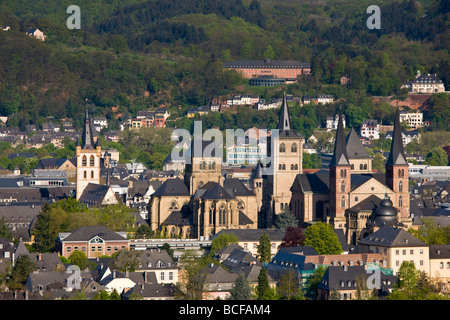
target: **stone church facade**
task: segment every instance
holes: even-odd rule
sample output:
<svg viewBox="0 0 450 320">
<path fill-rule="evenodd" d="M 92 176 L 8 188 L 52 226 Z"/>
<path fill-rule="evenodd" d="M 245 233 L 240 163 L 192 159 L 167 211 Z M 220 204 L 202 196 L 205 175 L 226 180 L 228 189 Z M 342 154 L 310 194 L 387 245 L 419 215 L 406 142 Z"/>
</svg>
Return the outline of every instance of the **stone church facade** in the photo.
<svg viewBox="0 0 450 320">
<path fill-rule="evenodd" d="M 370 222 L 383 199 L 389 198 L 398 214 L 398 221 L 400 226 L 407 227 L 411 225 L 409 205 L 408 168 L 401 137 L 401 129 L 398 112 L 397 111 L 394 129 L 394 134 L 389 157 L 386 164 L 386 173 L 374 173 L 371 168 L 371 160 L 353 129 L 345 138 L 341 113 L 336 135 L 335 146 L 329 170 L 320 170 L 314 173 L 298 174 L 291 185 L 292 198 L 291 207 L 292 212 L 300 222 L 313 223 L 318 220 L 330 223 L 337 229 L 343 229 L 348 242 L 354 244 L 360 239 L 371 233 Z"/>
</svg>

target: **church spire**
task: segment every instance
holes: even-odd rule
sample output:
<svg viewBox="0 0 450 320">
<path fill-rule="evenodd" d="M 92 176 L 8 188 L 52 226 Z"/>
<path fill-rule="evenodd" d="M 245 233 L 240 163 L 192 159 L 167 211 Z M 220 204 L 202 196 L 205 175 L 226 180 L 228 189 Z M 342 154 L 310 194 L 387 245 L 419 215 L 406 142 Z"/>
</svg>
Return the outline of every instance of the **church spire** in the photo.
<svg viewBox="0 0 450 320">
<path fill-rule="evenodd" d="M 347 148 L 344 133 L 343 118 L 342 111 L 340 108 L 339 113 L 339 117 L 337 130 L 336 135 L 334 150 L 333 156 L 331 161 L 330 166 L 347 165 L 350 165 L 349 159 L 347 153 Z"/>
<path fill-rule="evenodd" d="M 402 130 L 400 122 L 400 113 L 399 109 L 397 109 L 395 117 L 393 136 L 389 156 L 386 165 L 407 165 L 406 155 L 404 151 L 402 135 Z"/>
<path fill-rule="evenodd" d="M 82 140 L 81 148 L 84 149 L 95 149 L 95 141 L 94 143 L 92 128 L 91 123 L 88 112 L 88 109 L 86 109 L 85 117 L 85 121 L 83 129 Z"/>
<path fill-rule="evenodd" d="M 285 93 L 284 92 L 283 99 L 279 120 L 277 129 L 281 130 L 285 130 L 288 131 L 292 129 L 290 116 L 289 114 L 287 102 Z"/>
</svg>

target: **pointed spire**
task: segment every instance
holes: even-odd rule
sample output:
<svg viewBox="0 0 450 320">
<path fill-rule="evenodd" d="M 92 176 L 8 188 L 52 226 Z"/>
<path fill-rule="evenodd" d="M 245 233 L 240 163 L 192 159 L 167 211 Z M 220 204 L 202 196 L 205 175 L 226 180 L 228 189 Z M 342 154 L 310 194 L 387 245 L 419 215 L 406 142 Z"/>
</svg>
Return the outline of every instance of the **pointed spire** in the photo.
<svg viewBox="0 0 450 320">
<path fill-rule="evenodd" d="M 82 143 L 81 145 L 82 149 L 95 149 L 95 144 L 93 140 L 93 135 L 90 118 L 89 117 L 88 110 L 86 107 L 85 119 L 85 123 L 83 128 Z"/>
<path fill-rule="evenodd" d="M 289 114 L 287 102 L 285 93 L 284 92 L 280 115 L 278 123 L 277 129 L 281 130 L 285 130 L 288 131 L 292 129 L 290 116 Z"/>
<path fill-rule="evenodd" d="M 253 179 L 259 179 L 263 178 L 262 175 L 262 164 L 260 159 L 257 164 L 253 175 Z"/>
<path fill-rule="evenodd" d="M 366 159 L 371 158 L 362 144 L 360 139 L 357 133 L 353 127 L 350 132 L 347 136 L 346 138 L 346 142 L 347 154 L 349 159 Z"/>
<path fill-rule="evenodd" d="M 338 126 L 336 134 L 335 144 L 333 156 L 331 161 L 330 166 L 345 165 L 350 165 L 349 160 L 347 153 L 347 149 L 345 139 L 344 133 L 343 118 L 342 111 L 340 108 L 339 113 L 339 115 Z"/>
<path fill-rule="evenodd" d="M 390 151 L 388 159 L 385 165 L 407 165 L 406 155 L 404 151 L 402 135 L 402 130 L 400 122 L 400 112 L 398 108 L 397 108 L 394 125 L 393 137 Z"/>
</svg>

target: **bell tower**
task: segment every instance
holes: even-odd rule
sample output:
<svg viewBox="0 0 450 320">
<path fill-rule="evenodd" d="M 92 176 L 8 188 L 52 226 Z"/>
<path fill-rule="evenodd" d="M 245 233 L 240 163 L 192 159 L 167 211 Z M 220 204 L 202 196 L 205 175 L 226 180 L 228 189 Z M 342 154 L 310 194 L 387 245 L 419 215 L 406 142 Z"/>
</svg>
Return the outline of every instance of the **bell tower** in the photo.
<svg viewBox="0 0 450 320">
<path fill-rule="evenodd" d="M 399 220 L 403 222 L 408 220 L 410 213 L 409 202 L 409 167 L 404 150 L 403 144 L 401 124 L 400 123 L 400 114 L 399 109 L 397 109 L 394 126 L 393 137 L 390 152 L 386 164 L 386 185 L 394 191 L 395 193 L 392 200 L 393 204 L 399 211 Z"/>
<path fill-rule="evenodd" d="M 339 119 L 335 142 L 334 153 L 329 168 L 330 207 L 331 211 L 331 217 L 330 217 L 335 228 L 344 228 L 346 221 L 345 213 L 349 203 L 349 194 L 351 187 L 351 166 L 347 152 L 344 134 L 343 119 L 342 111 L 340 110 L 339 115 Z"/>
<path fill-rule="evenodd" d="M 83 131 L 81 145 L 79 140 L 77 141 L 76 150 L 77 174 L 76 199 L 78 200 L 81 196 L 86 186 L 90 183 L 100 184 L 100 170 L 101 150 L 101 146 L 95 133 L 93 126 L 89 117 L 88 111 L 86 108 L 85 121 Z"/>
</svg>

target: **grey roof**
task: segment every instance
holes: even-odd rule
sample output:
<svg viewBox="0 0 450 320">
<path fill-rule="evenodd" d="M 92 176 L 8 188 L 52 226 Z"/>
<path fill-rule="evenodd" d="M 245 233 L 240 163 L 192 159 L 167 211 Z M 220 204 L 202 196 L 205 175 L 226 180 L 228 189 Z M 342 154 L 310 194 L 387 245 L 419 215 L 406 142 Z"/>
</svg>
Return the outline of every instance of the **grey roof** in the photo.
<svg viewBox="0 0 450 320">
<path fill-rule="evenodd" d="M 127 239 L 115 232 L 105 227 L 101 226 L 84 226 L 74 230 L 71 234 L 61 241 L 87 241 L 97 236 L 106 241 L 123 241 Z"/>
<path fill-rule="evenodd" d="M 125 299 L 130 297 L 132 293 L 136 293 L 145 299 L 150 299 L 173 298 L 175 294 L 175 287 L 172 285 L 165 285 L 154 283 L 144 283 L 140 284 L 137 284 L 131 289 L 126 292 L 121 296 Z"/>
<path fill-rule="evenodd" d="M 388 227 L 383 227 L 378 230 L 365 238 L 359 241 L 358 244 L 363 245 L 369 245 L 387 247 L 408 247 L 427 246 L 426 244 L 412 235 L 406 231 L 400 228 Z"/>
<path fill-rule="evenodd" d="M 30 258 L 31 261 L 36 263 L 37 269 L 41 271 L 53 271 L 58 267 L 64 266 L 60 258 L 58 253 L 43 253 L 33 252 L 27 254 Z"/>
<path fill-rule="evenodd" d="M 151 195 L 158 196 L 190 196 L 189 191 L 187 187 L 181 179 L 177 177 L 178 178 L 172 179 L 168 179 Z"/>
<path fill-rule="evenodd" d="M 369 211 L 374 212 L 379 206 L 382 199 L 381 200 L 378 196 L 372 195 L 371 195 L 355 205 L 351 208 L 349 210 L 354 212 L 365 211 Z"/>
<path fill-rule="evenodd" d="M 282 251 L 288 253 L 299 255 L 299 254 L 304 255 L 318 255 L 317 251 L 312 247 L 310 246 L 298 246 L 294 247 L 281 247 L 279 251 Z"/>
<path fill-rule="evenodd" d="M 429 248 L 429 255 L 430 259 L 450 259 L 450 245 L 446 244 L 448 245 L 431 245 Z"/>
<path fill-rule="evenodd" d="M 366 159 L 370 158 L 369 155 L 366 150 L 363 146 L 355 130 L 352 128 L 350 132 L 347 136 L 346 138 L 346 142 L 347 154 L 349 159 Z"/>
<path fill-rule="evenodd" d="M 204 284 L 208 284 L 208 283 L 212 284 L 225 283 L 234 284 L 239 274 L 229 272 L 219 265 L 213 264 L 214 265 L 209 265 L 202 269 L 197 275 L 197 279 Z"/>
<path fill-rule="evenodd" d="M 334 290 L 357 290 L 357 285 L 356 278 L 362 276 L 367 278 L 371 275 L 367 271 L 364 266 L 329 266 L 322 279 L 319 284 L 319 288 L 331 291 Z M 389 284 L 386 284 L 383 291 L 387 291 L 387 289 L 392 289 L 397 281 L 397 277 L 393 276 L 388 276 L 381 273 L 381 284 L 384 280 L 389 281 Z"/>
<path fill-rule="evenodd" d="M 214 235 L 213 238 L 214 238 L 224 233 L 231 233 L 235 235 L 240 241 L 259 241 L 262 235 L 265 233 L 268 235 L 271 241 L 282 241 L 286 233 L 286 229 L 223 229 Z"/>
<path fill-rule="evenodd" d="M 402 134 L 402 130 L 400 122 L 399 109 L 397 109 L 395 118 L 394 127 L 393 137 L 390 151 L 389 156 L 387 160 L 386 165 L 408 165 L 405 154 L 403 144 Z"/>
<path fill-rule="evenodd" d="M 92 204 L 95 206 L 101 205 L 107 193 L 110 188 L 109 186 L 91 183 L 89 183 L 83 191 L 79 199 L 79 201 L 87 204 Z"/>
<path fill-rule="evenodd" d="M 198 191 L 197 196 L 202 199 L 231 199 L 235 198 L 231 195 L 218 183 L 210 181 L 205 184 L 201 189 L 205 191 L 199 192 Z"/>
<path fill-rule="evenodd" d="M 85 120 L 85 122 L 83 130 L 81 146 L 82 149 L 94 149 L 98 146 L 97 145 L 94 140 L 94 138 L 96 135 L 96 130 L 95 130 L 88 113 L 88 109 L 86 109 Z"/>
<path fill-rule="evenodd" d="M 236 179 L 230 178 L 232 179 L 226 179 L 223 184 L 223 188 L 233 197 L 242 196 L 255 196 L 255 194 L 246 187 L 240 179 Z"/>
<path fill-rule="evenodd" d="M 249 218 L 245 213 L 240 210 L 239 211 L 239 225 L 245 225 L 252 224 L 255 222 Z"/>
<path fill-rule="evenodd" d="M 284 68 L 288 67 L 293 68 L 310 68 L 311 64 L 307 62 L 294 61 L 290 60 L 274 60 L 267 59 L 263 60 L 240 60 L 232 62 L 226 62 L 222 64 L 226 68 L 240 68 L 244 67 L 259 68 L 269 68 L 267 67 L 276 68 Z"/>
<path fill-rule="evenodd" d="M 165 225 L 187 226 L 192 226 L 193 224 L 193 217 L 192 212 L 188 212 L 172 211 L 162 224 Z"/>
<path fill-rule="evenodd" d="M 329 171 L 325 170 L 319 170 L 318 172 L 311 174 L 297 174 L 296 178 L 303 192 L 329 193 Z"/>
</svg>

